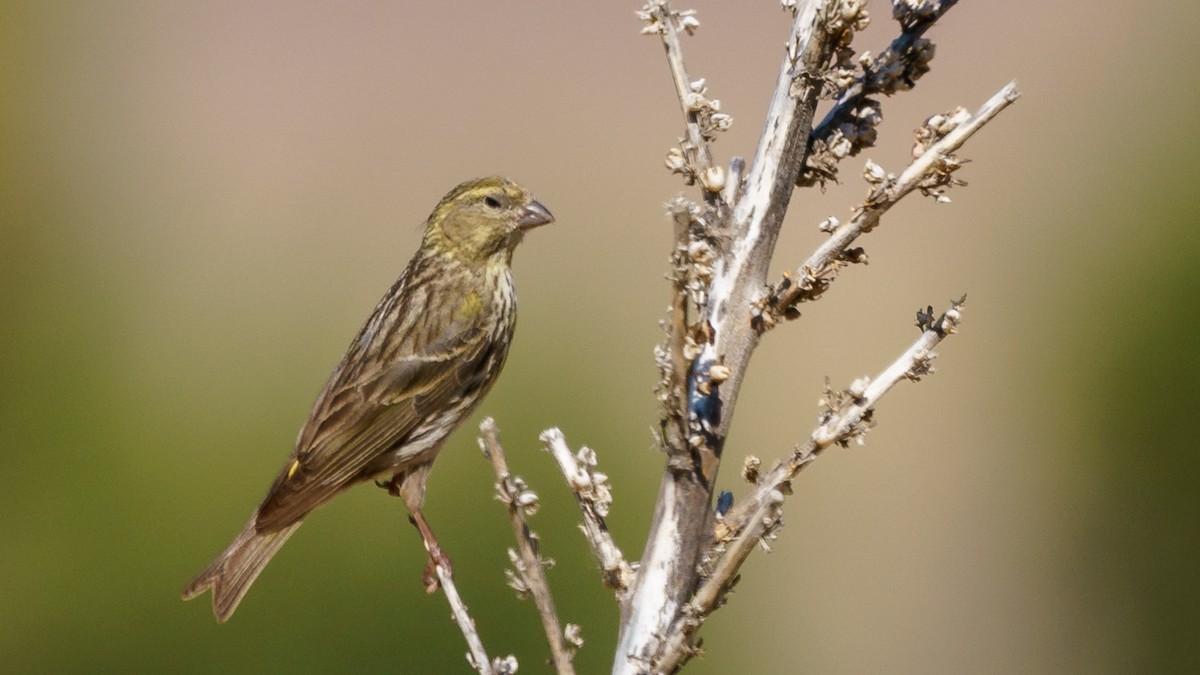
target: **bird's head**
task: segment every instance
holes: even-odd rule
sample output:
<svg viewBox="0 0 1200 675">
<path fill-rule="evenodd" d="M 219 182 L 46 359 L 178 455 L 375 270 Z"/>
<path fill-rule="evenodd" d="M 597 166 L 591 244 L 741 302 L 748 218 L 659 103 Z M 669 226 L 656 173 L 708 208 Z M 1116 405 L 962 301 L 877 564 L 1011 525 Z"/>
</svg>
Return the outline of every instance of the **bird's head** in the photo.
<svg viewBox="0 0 1200 675">
<path fill-rule="evenodd" d="M 424 245 L 468 263 L 484 263 L 498 255 L 506 262 L 510 260 L 512 251 L 521 240 L 526 230 L 555 221 L 551 213 L 520 185 L 498 175 L 462 183 L 447 194 L 433 211 L 426 226 Z"/>
</svg>

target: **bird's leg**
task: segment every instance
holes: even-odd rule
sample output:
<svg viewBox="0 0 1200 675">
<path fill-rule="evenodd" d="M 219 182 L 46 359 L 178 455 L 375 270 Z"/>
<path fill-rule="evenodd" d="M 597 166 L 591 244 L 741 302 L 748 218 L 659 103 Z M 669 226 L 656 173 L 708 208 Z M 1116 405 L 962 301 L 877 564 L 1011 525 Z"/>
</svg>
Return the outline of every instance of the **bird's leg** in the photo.
<svg viewBox="0 0 1200 675">
<path fill-rule="evenodd" d="M 388 481 L 379 483 L 380 487 L 384 487 L 390 495 L 403 498 L 410 513 L 409 520 L 418 530 L 422 538 L 424 546 L 429 556 L 429 562 L 422 577 L 428 593 L 435 593 L 440 586 L 437 567 L 441 567 L 447 575 L 453 575 L 452 564 L 449 557 L 442 549 L 422 513 L 420 507 L 423 495 L 424 476 L 429 472 L 426 464 L 420 473 L 410 472 L 397 473 Z"/>
<path fill-rule="evenodd" d="M 437 567 L 441 567 L 447 576 L 452 576 L 453 572 L 450 557 L 442 550 L 420 509 L 410 513 L 410 520 L 417 528 L 420 533 L 429 556 L 429 562 L 423 575 L 423 579 L 428 593 L 435 593 L 440 586 L 439 578 L 437 572 Z"/>
</svg>

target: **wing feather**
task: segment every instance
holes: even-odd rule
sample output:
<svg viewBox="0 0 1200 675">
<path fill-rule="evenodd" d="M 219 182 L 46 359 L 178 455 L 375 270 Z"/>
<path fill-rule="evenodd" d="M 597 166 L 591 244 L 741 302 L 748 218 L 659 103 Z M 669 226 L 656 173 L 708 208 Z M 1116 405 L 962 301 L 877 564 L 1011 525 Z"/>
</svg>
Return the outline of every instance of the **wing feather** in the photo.
<svg viewBox="0 0 1200 675">
<path fill-rule="evenodd" d="M 390 293 L 376 309 L 327 383 L 298 439 L 297 448 L 260 507 L 257 519 L 258 531 L 271 532 L 288 526 L 344 489 L 382 473 L 406 459 L 405 446 L 419 436 L 427 440 L 419 450 L 433 452 L 455 424 L 442 424 L 446 429 L 428 429 L 440 414 L 458 409 L 464 393 L 478 386 L 486 387 L 495 371 L 485 364 L 494 357 L 490 324 L 500 318 L 487 313 L 455 319 L 438 334 L 424 334 L 415 323 L 428 318 L 413 310 L 453 312 L 453 308 L 433 307 L 438 300 L 400 288 L 401 293 Z M 388 343 L 383 333 L 401 337 L 400 346 Z M 506 349 L 508 340 L 500 340 L 502 349 Z M 460 413 L 466 415 L 472 406 L 468 405 Z"/>
</svg>

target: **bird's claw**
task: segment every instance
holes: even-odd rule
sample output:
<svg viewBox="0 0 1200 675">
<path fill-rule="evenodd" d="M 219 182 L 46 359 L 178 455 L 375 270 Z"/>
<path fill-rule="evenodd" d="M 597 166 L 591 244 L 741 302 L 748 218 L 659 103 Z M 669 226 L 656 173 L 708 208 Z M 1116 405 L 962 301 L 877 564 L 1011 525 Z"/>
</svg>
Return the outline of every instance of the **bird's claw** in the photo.
<svg viewBox="0 0 1200 675">
<path fill-rule="evenodd" d="M 450 558 L 440 548 L 435 546 L 429 550 L 429 561 L 424 571 L 422 578 L 426 588 L 426 593 L 433 594 L 441 587 L 441 581 L 438 572 L 439 566 L 447 577 L 452 577 L 453 573 L 452 564 Z"/>
<path fill-rule="evenodd" d="M 385 480 L 375 480 L 374 482 L 377 487 L 387 490 L 388 494 L 394 497 L 400 496 L 399 487 L 400 481 L 398 480 L 399 476 L 393 476 L 392 478 Z"/>
</svg>

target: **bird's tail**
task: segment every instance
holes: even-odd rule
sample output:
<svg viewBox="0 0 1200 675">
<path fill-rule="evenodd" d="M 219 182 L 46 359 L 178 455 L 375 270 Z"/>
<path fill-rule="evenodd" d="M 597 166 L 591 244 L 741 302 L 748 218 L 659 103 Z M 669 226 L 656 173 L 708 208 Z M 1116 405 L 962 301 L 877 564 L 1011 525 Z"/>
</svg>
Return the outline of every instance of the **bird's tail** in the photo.
<svg viewBox="0 0 1200 675">
<path fill-rule="evenodd" d="M 219 622 L 225 622 L 232 614 L 250 587 L 273 556 L 300 525 L 300 521 L 274 532 L 264 533 L 258 532 L 255 527 L 255 518 L 253 515 L 248 523 L 227 548 L 185 588 L 182 595 L 184 600 L 190 600 L 211 587 L 213 612 Z"/>
</svg>

